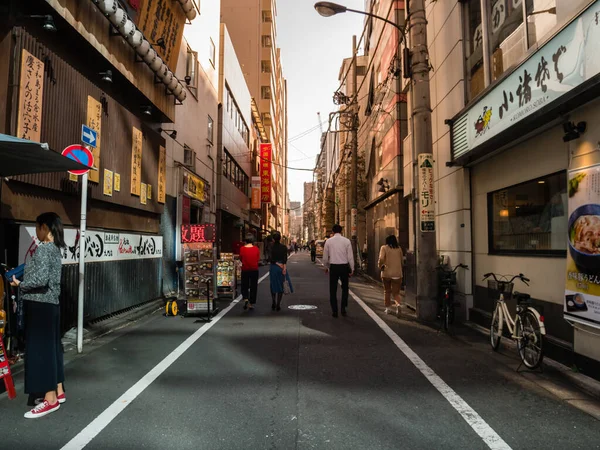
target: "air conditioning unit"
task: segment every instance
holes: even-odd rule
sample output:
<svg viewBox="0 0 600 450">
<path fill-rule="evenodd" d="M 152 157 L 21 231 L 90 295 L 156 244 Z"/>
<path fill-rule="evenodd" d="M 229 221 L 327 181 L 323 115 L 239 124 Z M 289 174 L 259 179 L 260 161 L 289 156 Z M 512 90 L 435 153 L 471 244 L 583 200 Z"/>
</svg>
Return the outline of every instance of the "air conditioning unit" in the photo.
<svg viewBox="0 0 600 450">
<path fill-rule="evenodd" d="M 184 147 L 184 166 L 185 166 L 192 170 L 195 170 L 195 168 L 196 152 L 191 149 L 192 148 Z"/>
</svg>

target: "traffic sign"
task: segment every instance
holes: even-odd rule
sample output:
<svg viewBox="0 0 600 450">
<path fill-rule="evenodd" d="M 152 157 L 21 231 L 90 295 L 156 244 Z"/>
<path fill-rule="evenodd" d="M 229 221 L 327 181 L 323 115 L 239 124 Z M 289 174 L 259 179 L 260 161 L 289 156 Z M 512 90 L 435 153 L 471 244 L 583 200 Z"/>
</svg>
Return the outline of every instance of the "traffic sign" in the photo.
<svg viewBox="0 0 600 450">
<path fill-rule="evenodd" d="M 67 147 L 63 150 L 62 155 L 68 158 L 78 162 L 89 167 L 92 167 L 94 163 L 94 158 L 92 152 L 87 148 L 81 145 L 75 144 L 77 145 L 71 145 Z M 81 170 L 73 170 L 68 172 L 74 175 L 82 175 L 90 171 L 87 169 L 83 169 Z"/>
<path fill-rule="evenodd" d="M 82 124 L 82 130 L 81 139 L 83 143 L 90 146 L 96 149 L 97 132 L 89 127 L 85 125 Z"/>
</svg>

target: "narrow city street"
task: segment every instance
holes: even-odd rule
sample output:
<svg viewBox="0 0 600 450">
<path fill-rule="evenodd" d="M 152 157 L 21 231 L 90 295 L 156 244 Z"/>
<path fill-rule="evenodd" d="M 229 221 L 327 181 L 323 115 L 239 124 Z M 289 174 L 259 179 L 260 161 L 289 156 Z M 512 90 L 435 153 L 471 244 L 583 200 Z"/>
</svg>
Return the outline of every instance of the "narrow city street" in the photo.
<svg viewBox="0 0 600 450">
<path fill-rule="evenodd" d="M 22 414 L 27 410 L 21 375 L 17 377 L 18 399 L 0 398 L 1 420 L 4 432 L 0 444 L 3 449 L 333 449 L 600 449 L 600 421 L 531 381 L 539 375 L 517 373 L 515 360 L 509 352 L 494 354 L 481 337 L 454 338 L 405 319 L 382 315 L 381 303 L 373 307 L 374 287 L 354 282 L 347 317 L 332 318 L 327 295 L 328 280 L 321 266 L 312 264 L 307 253 L 300 253 L 290 258 L 289 269 L 296 292 L 284 299 L 285 305 L 279 313 L 271 311 L 267 275 L 261 278 L 257 310 L 244 312 L 241 302 L 227 303 L 209 325 L 194 318 L 164 317 L 158 313 L 87 345 L 83 356 L 67 353 L 66 380 L 67 402 L 55 413 L 37 420 L 25 420 Z M 288 309 L 294 305 L 312 305 L 315 309 Z"/>
</svg>

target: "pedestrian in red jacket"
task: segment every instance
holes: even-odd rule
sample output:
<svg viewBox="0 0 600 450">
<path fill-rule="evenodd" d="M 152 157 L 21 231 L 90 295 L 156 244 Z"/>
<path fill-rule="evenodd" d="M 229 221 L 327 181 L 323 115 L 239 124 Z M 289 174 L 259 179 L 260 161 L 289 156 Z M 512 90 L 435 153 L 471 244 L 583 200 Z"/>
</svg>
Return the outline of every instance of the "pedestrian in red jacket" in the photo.
<svg viewBox="0 0 600 450">
<path fill-rule="evenodd" d="M 254 245 L 254 234 L 247 234 L 245 239 L 246 245 L 240 248 L 239 252 L 242 265 L 242 283 L 241 281 L 242 296 L 244 300 L 244 310 L 248 309 L 253 310 L 256 302 L 257 295 L 259 271 L 260 249 Z"/>
</svg>

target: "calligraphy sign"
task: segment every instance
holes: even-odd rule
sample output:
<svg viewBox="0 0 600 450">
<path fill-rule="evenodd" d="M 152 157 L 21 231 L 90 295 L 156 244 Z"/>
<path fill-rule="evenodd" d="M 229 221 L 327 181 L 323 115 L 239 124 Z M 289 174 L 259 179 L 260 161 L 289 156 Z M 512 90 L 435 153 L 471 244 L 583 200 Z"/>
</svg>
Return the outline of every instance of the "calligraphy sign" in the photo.
<svg viewBox="0 0 600 450">
<path fill-rule="evenodd" d="M 455 120 L 452 130 L 455 137 L 466 135 L 466 144 L 452 150 L 454 159 L 461 157 L 495 136 L 550 104 L 578 86 L 600 74 L 600 59 L 597 55 L 600 48 L 600 13 L 599 2 L 595 2 L 575 20 L 542 46 L 539 50 L 477 102 L 464 114 Z"/>
<path fill-rule="evenodd" d="M 17 137 L 34 141 L 40 143 L 41 135 L 41 125 L 43 98 L 44 76 L 44 63 L 26 50 L 22 48 L 19 100 L 18 112 Z"/>
<path fill-rule="evenodd" d="M 121 189 L 121 178 L 120 174 L 115 172 L 114 175 L 114 184 L 113 188 L 115 192 L 119 192 Z"/>
<path fill-rule="evenodd" d="M 103 190 L 103 194 L 107 196 L 112 196 L 113 194 L 113 171 L 106 169 L 104 169 L 104 179 Z"/>
<path fill-rule="evenodd" d="M 166 150 L 164 146 L 160 146 L 159 152 L 158 173 L 158 190 L 157 199 L 158 203 L 164 204 L 166 200 Z"/>
<path fill-rule="evenodd" d="M 435 209 L 434 186 L 433 154 L 428 153 L 418 155 L 418 171 L 419 205 L 420 228 L 421 232 L 435 232 Z"/>
<path fill-rule="evenodd" d="M 175 73 L 186 20 L 186 16 L 183 10 L 180 2 L 171 0 L 144 0 L 139 2 L 137 26 L 144 36 L 151 42 L 156 43 L 161 37 L 164 41 L 164 48 L 154 45 L 153 47 L 169 68 Z"/>
<path fill-rule="evenodd" d="M 97 132 L 96 144 L 96 148 L 90 148 L 94 157 L 94 167 L 99 170 L 100 164 L 101 140 L 101 128 L 102 108 L 101 103 L 91 96 L 88 96 L 86 125 Z M 100 171 L 98 170 L 93 170 L 89 172 L 89 181 L 99 183 Z"/>
<path fill-rule="evenodd" d="M 272 143 L 268 143 L 264 144 L 260 144 L 260 187 L 261 203 L 269 203 L 272 201 L 271 196 L 271 176 L 272 168 L 271 170 L 272 158 Z"/>
<path fill-rule="evenodd" d="M 147 184 L 145 183 L 141 183 L 140 204 L 146 205 L 147 203 Z"/>
<path fill-rule="evenodd" d="M 132 141 L 132 153 L 131 176 L 131 194 L 138 196 L 141 196 L 141 176 L 143 139 L 142 131 L 134 127 L 133 126 Z"/>
<path fill-rule="evenodd" d="M 181 226 L 181 242 L 187 244 L 192 243 L 215 242 L 216 238 L 216 233 L 215 226 L 211 224 L 193 225 L 185 224 Z"/>
</svg>

